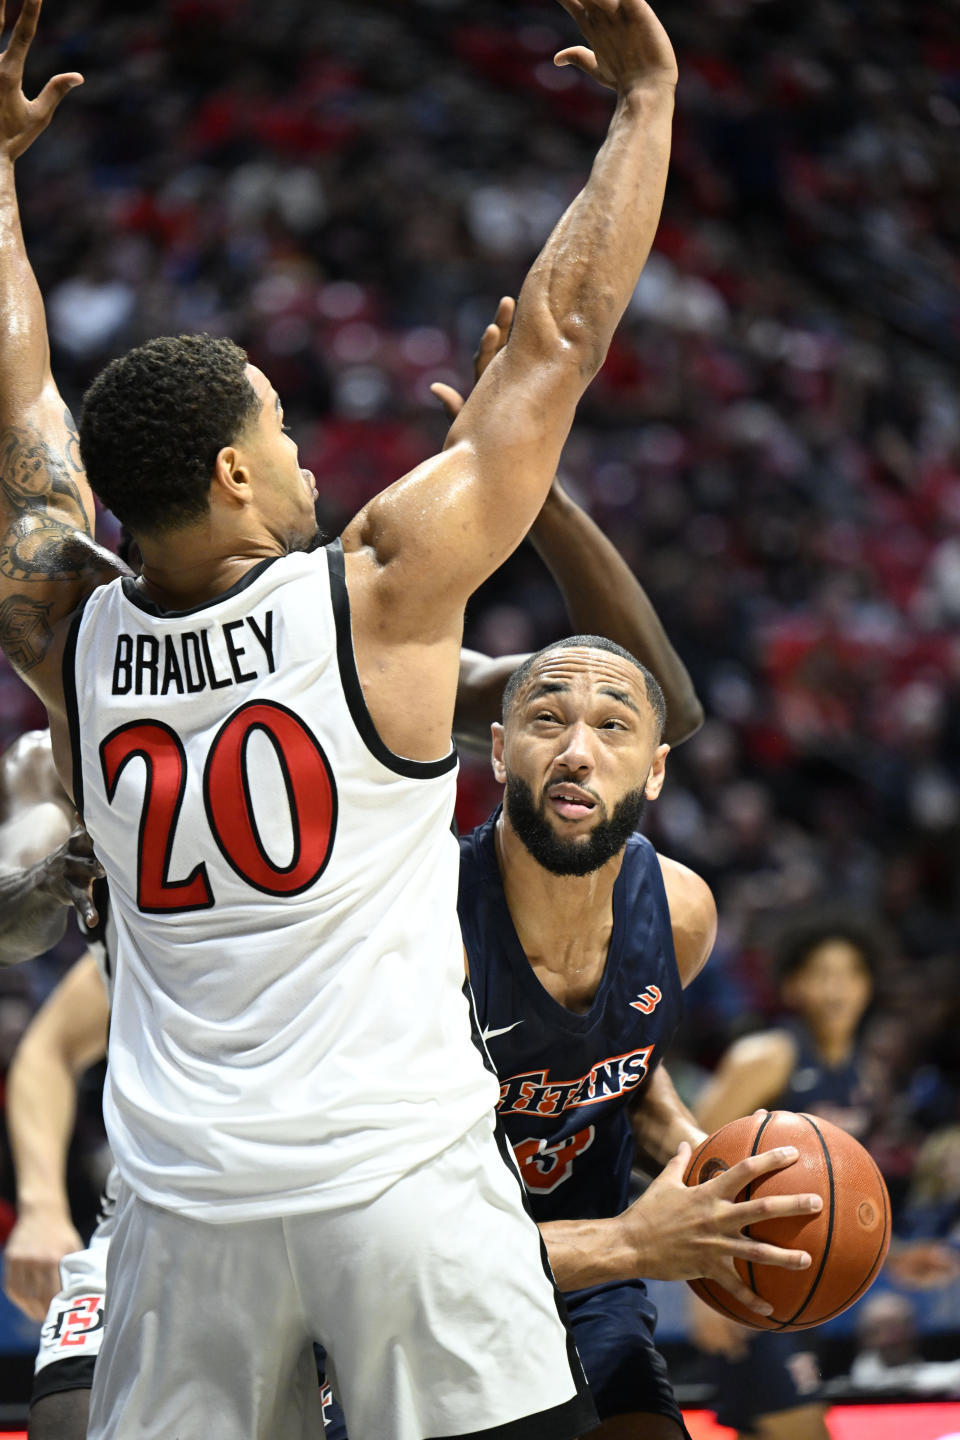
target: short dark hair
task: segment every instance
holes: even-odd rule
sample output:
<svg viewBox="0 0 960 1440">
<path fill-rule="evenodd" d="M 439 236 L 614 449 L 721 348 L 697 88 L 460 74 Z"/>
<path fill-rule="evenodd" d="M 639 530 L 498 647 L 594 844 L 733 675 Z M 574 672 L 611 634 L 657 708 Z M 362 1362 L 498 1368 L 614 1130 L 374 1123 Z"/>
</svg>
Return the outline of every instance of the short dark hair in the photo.
<svg viewBox="0 0 960 1440">
<path fill-rule="evenodd" d="M 822 945 L 835 941 L 846 943 L 859 953 L 873 981 L 880 979 L 890 952 L 889 939 L 882 927 L 872 917 L 840 910 L 798 918 L 783 932 L 775 949 L 774 963 L 777 980 L 782 984 L 803 968 L 810 956 Z"/>
<path fill-rule="evenodd" d="M 260 409 L 260 401 L 245 373 L 247 354 L 231 340 L 200 334 L 156 338 L 110 362 L 93 381 L 84 398 L 80 427 L 80 453 L 92 488 L 104 504 L 133 532 L 158 533 L 183 527 L 203 517 L 209 510 L 209 491 L 218 452 L 235 441 Z"/>
<path fill-rule="evenodd" d="M 619 644 L 604 637 L 593 635 L 575 635 L 551 643 L 525 659 L 510 676 L 503 691 L 502 718 L 505 724 L 519 692 L 538 660 L 550 652 L 562 649 L 583 648 L 600 650 L 617 655 L 633 664 L 641 673 L 644 679 L 647 699 L 654 713 L 658 737 L 662 736 L 667 716 L 666 703 L 661 686 L 653 674 L 630 652 Z"/>
</svg>

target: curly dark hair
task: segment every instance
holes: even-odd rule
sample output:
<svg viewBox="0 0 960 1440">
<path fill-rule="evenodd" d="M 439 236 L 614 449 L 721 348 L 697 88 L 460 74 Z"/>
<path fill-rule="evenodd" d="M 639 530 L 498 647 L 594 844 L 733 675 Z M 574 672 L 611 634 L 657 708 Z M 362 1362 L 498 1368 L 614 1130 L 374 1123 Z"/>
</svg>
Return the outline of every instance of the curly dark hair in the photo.
<svg viewBox="0 0 960 1440">
<path fill-rule="evenodd" d="M 80 427 L 80 451 L 91 487 L 100 499 L 132 533 L 156 534 L 180 528 L 206 515 L 216 456 L 220 450 L 234 442 L 260 411 L 260 401 L 245 373 L 246 355 L 232 340 L 202 334 L 156 338 L 110 362 L 93 381 L 84 398 Z"/>
<path fill-rule="evenodd" d="M 890 962 L 891 953 L 891 939 L 881 923 L 872 915 L 840 908 L 828 908 L 796 918 L 781 934 L 775 950 L 774 965 L 777 980 L 782 984 L 803 968 L 810 956 L 823 944 L 833 941 L 845 942 L 857 951 L 874 982 L 881 979 Z"/>
</svg>

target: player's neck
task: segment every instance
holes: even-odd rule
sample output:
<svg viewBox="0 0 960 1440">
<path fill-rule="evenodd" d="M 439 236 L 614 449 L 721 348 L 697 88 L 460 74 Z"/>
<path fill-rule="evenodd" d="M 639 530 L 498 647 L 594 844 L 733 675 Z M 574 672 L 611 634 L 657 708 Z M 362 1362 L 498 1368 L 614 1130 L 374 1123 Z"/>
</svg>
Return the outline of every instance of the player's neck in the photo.
<svg viewBox="0 0 960 1440">
<path fill-rule="evenodd" d="M 151 600 L 170 610 L 187 609 L 214 599 L 238 583 L 252 566 L 263 559 L 283 553 L 282 548 L 272 536 L 260 534 L 215 534 L 207 525 L 174 532 L 158 540 L 137 536 L 143 559 L 143 563 L 138 583 Z"/>
<path fill-rule="evenodd" d="M 831 1029 L 822 1027 L 818 1029 L 810 1029 L 816 1053 L 822 1062 L 831 1068 L 835 1068 L 849 1061 L 853 1056 L 856 1045 L 856 1034 L 852 1035 L 847 1031 L 838 1032 Z"/>
<path fill-rule="evenodd" d="M 578 964 L 586 950 L 594 950 L 600 945 L 606 951 L 612 927 L 613 890 L 623 859 L 622 851 L 597 870 L 585 876 L 558 876 L 544 868 L 525 847 L 505 814 L 501 814 L 496 830 L 497 856 L 507 904 L 523 949 L 531 961 L 547 955 L 556 964 Z"/>
</svg>

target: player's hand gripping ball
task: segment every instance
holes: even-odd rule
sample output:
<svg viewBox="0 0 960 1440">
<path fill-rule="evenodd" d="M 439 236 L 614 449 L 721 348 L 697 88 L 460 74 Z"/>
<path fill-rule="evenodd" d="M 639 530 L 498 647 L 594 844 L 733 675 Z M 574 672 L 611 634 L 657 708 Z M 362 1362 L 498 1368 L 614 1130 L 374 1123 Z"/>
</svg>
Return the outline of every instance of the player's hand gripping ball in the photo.
<svg viewBox="0 0 960 1440">
<path fill-rule="evenodd" d="M 738 1195 L 738 1200 L 798 1192 L 820 1193 L 824 1204 L 819 1214 L 767 1220 L 747 1228 L 744 1233 L 764 1242 L 810 1253 L 813 1263 L 802 1272 L 736 1260 L 736 1268 L 745 1284 L 774 1307 L 769 1318 L 750 1312 L 714 1280 L 688 1281 L 695 1293 L 711 1307 L 755 1329 L 796 1330 L 816 1326 L 844 1311 L 865 1293 L 883 1264 L 890 1242 L 890 1204 L 885 1182 L 868 1152 L 848 1133 L 819 1117 L 786 1111 L 762 1112 L 724 1125 L 704 1141 L 692 1157 L 684 1178 L 687 1185 L 700 1184 L 751 1155 L 788 1145 L 798 1149 L 799 1160 L 782 1170 L 765 1176 Z"/>
</svg>

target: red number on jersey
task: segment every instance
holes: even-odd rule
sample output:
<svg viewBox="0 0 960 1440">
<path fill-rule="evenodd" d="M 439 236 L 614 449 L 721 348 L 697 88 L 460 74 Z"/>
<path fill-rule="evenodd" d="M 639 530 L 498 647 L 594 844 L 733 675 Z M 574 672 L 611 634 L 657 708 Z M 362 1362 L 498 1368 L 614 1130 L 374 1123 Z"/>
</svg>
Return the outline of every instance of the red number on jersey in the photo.
<svg viewBox="0 0 960 1440">
<path fill-rule="evenodd" d="M 315 738 L 292 712 L 274 703 L 251 702 L 239 708 L 222 727 L 212 745 L 204 776 L 204 798 L 213 834 L 226 860 L 241 878 L 266 894 L 289 895 L 301 892 L 315 882 L 328 862 L 336 819 L 336 795 L 326 756 Z M 272 745 L 283 777 L 294 840 L 292 861 L 285 868 L 274 865 L 265 851 L 257 828 L 249 788 L 246 755 L 249 738 L 258 731 L 264 734 Z"/>
<path fill-rule="evenodd" d="M 169 869 L 175 829 L 186 785 L 186 756 L 180 739 L 172 729 L 158 721 L 131 722 L 113 732 L 99 747 L 108 800 L 112 802 L 120 776 L 128 763 L 136 757 L 143 759 L 147 773 L 138 840 L 137 906 L 147 914 L 210 908 L 214 903 L 204 863 L 198 864 L 184 881 L 169 880 Z"/>
<path fill-rule="evenodd" d="M 527 1190 L 543 1194 L 552 1192 L 571 1176 L 574 1159 L 592 1144 L 595 1133 L 594 1127 L 590 1126 L 570 1137 L 551 1145 L 535 1139 L 518 1142 L 513 1148 Z"/>
<path fill-rule="evenodd" d="M 337 806 L 336 787 L 322 746 L 294 713 L 273 702 L 252 702 L 235 711 L 214 738 L 204 770 L 203 787 L 206 812 L 215 841 L 231 868 L 251 886 L 271 895 L 290 895 L 303 891 L 319 877 L 329 860 L 336 826 Z M 108 800 L 112 803 L 123 767 L 134 757 L 143 758 L 147 771 L 138 847 L 138 907 L 149 914 L 210 908 L 215 902 L 204 863 L 198 864 L 185 881 L 171 881 L 168 874 L 175 830 L 186 786 L 187 762 L 181 739 L 168 726 L 156 721 L 140 721 L 118 728 L 99 747 Z M 247 743 L 254 732 L 263 732 L 273 747 L 282 774 L 289 807 L 293 840 L 293 857 L 286 867 L 276 866 L 267 855 L 258 832 L 252 804 L 247 763 Z"/>
</svg>

